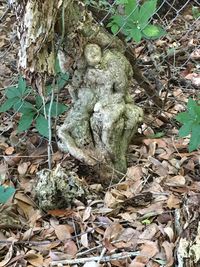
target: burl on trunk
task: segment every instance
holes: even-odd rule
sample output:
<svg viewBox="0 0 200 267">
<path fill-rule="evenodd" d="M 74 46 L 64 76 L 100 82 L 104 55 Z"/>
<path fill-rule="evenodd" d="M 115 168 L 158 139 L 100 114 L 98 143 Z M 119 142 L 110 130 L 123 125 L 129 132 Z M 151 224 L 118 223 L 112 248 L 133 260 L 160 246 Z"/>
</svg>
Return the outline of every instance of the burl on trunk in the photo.
<svg viewBox="0 0 200 267">
<path fill-rule="evenodd" d="M 77 159 L 91 166 L 98 166 L 99 176 L 105 176 L 105 172 L 110 173 L 115 170 L 121 173 L 126 173 L 127 164 L 126 159 L 127 148 L 137 129 L 138 125 L 142 120 L 143 114 L 142 109 L 135 105 L 129 93 L 132 79 L 132 68 L 126 57 L 124 56 L 122 47 L 113 45 L 112 36 L 99 29 L 97 34 L 85 45 L 82 57 L 78 60 L 76 69 L 73 75 L 72 80 L 69 86 L 69 91 L 73 101 L 73 105 L 65 120 L 63 125 L 58 129 L 58 135 L 61 140 L 59 146 L 61 150 L 68 152 Z"/>
</svg>

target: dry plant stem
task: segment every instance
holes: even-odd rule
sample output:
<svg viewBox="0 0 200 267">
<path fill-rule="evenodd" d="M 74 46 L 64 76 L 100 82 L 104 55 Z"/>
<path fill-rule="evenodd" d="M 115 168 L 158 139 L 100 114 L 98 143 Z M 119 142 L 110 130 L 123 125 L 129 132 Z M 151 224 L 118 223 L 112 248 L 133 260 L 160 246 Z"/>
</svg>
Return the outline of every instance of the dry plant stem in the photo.
<svg viewBox="0 0 200 267">
<path fill-rule="evenodd" d="M 131 49 L 128 49 L 125 53 L 126 56 L 129 60 L 133 69 L 133 77 L 137 82 L 141 88 L 143 88 L 148 96 L 151 97 L 154 104 L 160 108 L 164 107 L 163 106 L 162 100 L 156 95 L 156 91 L 155 90 L 152 86 L 150 82 L 144 77 L 141 71 L 137 65 L 136 64 L 136 59 L 134 55 L 129 50 Z"/>
<path fill-rule="evenodd" d="M 6 17 L 10 9 L 10 7 L 7 7 L 7 8 L 3 14 L 0 18 L 0 23 L 3 22 L 3 21 Z"/>
<path fill-rule="evenodd" d="M 101 260 L 105 254 L 107 250 L 105 247 L 103 248 L 98 261 L 97 263 L 100 264 Z"/>
<path fill-rule="evenodd" d="M 54 96 L 54 88 L 52 88 L 51 98 L 49 107 L 48 118 L 48 129 L 49 133 L 48 148 L 48 166 L 50 171 L 52 168 L 51 159 L 52 161 L 52 146 L 51 144 L 52 140 L 52 136 L 51 121 L 51 113 L 52 107 Z"/>
<path fill-rule="evenodd" d="M 76 256 L 76 257 L 80 257 L 84 255 L 86 255 L 92 252 L 96 251 L 100 249 L 105 245 L 101 244 L 97 246 L 89 249 L 85 251 L 77 253 Z M 111 244 L 115 244 L 120 242 L 124 240 L 121 239 L 117 240 L 111 241 Z"/>
<path fill-rule="evenodd" d="M 101 263 L 106 262 L 110 262 L 114 260 L 119 260 L 126 259 L 130 257 L 139 255 L 139 252 L 137 251 L 135 252 L 127 252 L 117 253 L 110 256 L 105 256 L 100 259 L 100 256 L 93 257 L 89 257 L 77 259 L 68 260 L 52 261 L 51 266 L 59 266 L 61 264 L 66 264 L 70 265 L 77 264 L 83 264 L 87 262 L 95 261 L 98 262 L 100 260 Z"/>
</svg>

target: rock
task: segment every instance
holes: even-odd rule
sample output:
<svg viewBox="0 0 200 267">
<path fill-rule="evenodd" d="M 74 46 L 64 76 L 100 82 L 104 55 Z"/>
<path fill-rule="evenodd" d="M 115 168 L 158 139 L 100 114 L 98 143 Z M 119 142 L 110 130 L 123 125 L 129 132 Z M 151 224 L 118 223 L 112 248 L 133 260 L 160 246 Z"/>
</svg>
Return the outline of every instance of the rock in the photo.
<svg viewBox="0 0 200 267">
<path fill-rule="evenodd" d="M 82 181 L 75 172 L 71 171 L 65 170 L 58 165 L 56 169 L 51 171 L 50 170 L 44 169 L 37 174 L 38 178 L 38 181 L 35 188 L 35 196 L 38 201 L 39 207 L 43 210 L 50 210 L 62 208 L 70 208 L 73 204 L 74 200 L 79 200 L 83 201 L 87 195 L 87 191 L 86 187 Z"/>
</svg>

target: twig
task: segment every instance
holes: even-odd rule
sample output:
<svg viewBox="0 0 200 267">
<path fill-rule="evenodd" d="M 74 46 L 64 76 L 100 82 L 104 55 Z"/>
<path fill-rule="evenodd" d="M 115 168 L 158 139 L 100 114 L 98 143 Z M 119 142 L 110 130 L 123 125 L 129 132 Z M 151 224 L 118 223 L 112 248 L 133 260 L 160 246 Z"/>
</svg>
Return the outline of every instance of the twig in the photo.
<svg viewBox="0 0 200 267">
<path fill-rule="evenodd" d="M 105 254 L 107 250 L 105 247 L 104 247 L 97 262 L 99 265 L 101 261 Z"/>
<path fill-rule="evenodd" d="M 84 264 L 84 263 L 93 261 L 98 262 L 100 260 L 100 262 L 109 262 L 115 260 L 120 260 L 125 259 L 130 257 L 139 255 L 139 252 L 137 251 L 135 252 L 127 252 L 117 253 L 110 256 L 105 256 L 101 258 L 101 260 L 100 257 L 101 256 L 91 257 L 82 258 L 78 259 L 66 260 L 52 261 L 51 266 L 58 266 L 60 264 L 67 264 L 71 265 L 78 264 Z"/>
<path fill-rule="evenodd" d="M 7 15 L 10 9 L 9 5 L 6 10 L 5 10 L 3 14 L 0 18 L 0 23 L 2 23 L 4 19 Z"/>
<path fill-rule="evenodd" d="M 51 120 L 51 114 L 53 102 L 54 96 L 54 86 L 53 86 L 51 94 L 51 98 L 49 106 L 48 117 L 48 136 L 49 134 L 48 143 L 48 166 L 50 171 L 52 168 L 52 163 L 51 165 L 52 157 L 52 144 L 51 146 L 52 138 L 52 134 L 51 123 L 52 125 Z"/>
<path fill-rule="evenodd" d="M 32 245 L 36 245 L 40 246 L 45 245 L 52 244 L 56 242 L 60 242 L 60 240 L 56 239 L 57 240 L 41 241 L 31 241 L 33 240 L 27 241 L 16 241 L 13 243 L 13 241 L 7 240 L 0 240 L 0 244 L 12 244 L 12 243 L 15 245 L 28 244 Z M 76 240 L 77 237 L 80 237 L 85 234 L 93 232 L 94 230 L 100 227 L 105 225 L 108 226 L 111 224 L 109 223 L 100 223 L 98 226 L 94 227 L 93 228 L 76 235 L 69 238 L 66 238 L 66 239 L 62 241 L 65 242 L 69 240 Z"/>
<path fill-rule="evenodd" d="M 92 252 L 96 251 L 100 249 L 105 245 L 101 244 L 97 246 L 86 250 L 87 251 L 83 251 L 76 254 L 76 257 L 80 257 L 84 255 L 86 255 Z M 123 241 L 123 239 L 121 239 L 117 240 L 111 241 L 111 244 L 115 244 Z"/>
</svg>

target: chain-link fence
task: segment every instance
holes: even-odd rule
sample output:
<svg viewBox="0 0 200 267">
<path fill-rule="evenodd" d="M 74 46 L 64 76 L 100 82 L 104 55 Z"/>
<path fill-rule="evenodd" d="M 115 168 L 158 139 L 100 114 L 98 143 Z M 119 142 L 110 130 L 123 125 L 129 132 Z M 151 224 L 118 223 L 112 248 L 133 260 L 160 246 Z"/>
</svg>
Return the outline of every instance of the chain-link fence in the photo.
<svg viewBox="0 0 200 267">
<path fill-rule="evenodd" d="M 189 96 L 198 97 L 198 90 L 200 86 L 200 45 L 199 41 L 200 33 L 200 1 L 196 0 L 186 0 L 180 1 L 176 0 L 150 1 L 145 0 L 141 1 L 137 1 L 137 5 L 131 10 L 127 16 L 124 16 L 124 10 L 126 5 L 135 1 L 100 0 L 96 1 L 90 0 L 84 2 L 98 24 L 111 32 L 111 27 L 108 26 L 112 20 L 113 16 L 118 15 L 124 18 L 123 22 L 115 31 L 113 35 L 113 41 L 116 35 L 124 41 L 125 41 L 126 55 L 131 62 L 134 70 L 134 78 L 136 82 L 133 85 L 133 92 L 136 104 L 138 103 L 147 110 L 159 112 L 168 111 L 175 102 L 182 105 L 183 110 L 186 101 Z M 6 1 L 0 1 L 1 21 L 1 40 L 0 44 L 1 48 L 0 56 L 2 64 L 1 70 L 0 87 L 3 91 L 5 88 L 17 83 L 17 62 L 18 42 L 15 25 L 16 21 L 10 9 L 5 6 Z M 157 25 L 166 32 L 157 38 L 142 38 L 137 43 L 134 38 L 127 38 L 126 28 L 128 23 L 136 16 L 135 9 L 141 10 L 142 6 L 148 2 L 156 2 L 156 8 L 149 16 L 141 31 L 148 25 Z M 172 114 L 167 114 L 173 118 L 174 113 L 170 111 Z M 6 121 L 12 121 L 8 117 Z"/>
<path fill-rule="evenodd" d="M 165 1 L 157 1 L 156 9 L 149 20 L 143 25 L 143 29 L 148 25 L 158 25 L 167 32 L 157 38 L 144 38 L 137 43 L 134 39 L 134 31 L 133 38 L 127 38 L 127 25 L 133 20 L 132 22 L 138 23 L 139 17 L 137 12 L 141 10 L 147 1 L 138 1 L 137 5 L 130 11 L 131 5 L 134 6 L 132 1 L 90 1 L 89 8 L 93 14 L 98 24 L 107 27 L 110 31 L 109 24 L 112 20 L 113 16 L 123 16 L 123 22 L 118 24 L 114 34 L 128 40 L 126 43 L 126 54 L 133 58 L 136 62 L 136 67 L 134 77 L 139 85 L 139 87 L 144 89 L 144 101 L 148 99 L 152 102 L 156 102 L 157 97 L 163 99 L 162 110 L 164 110 L 167 99 L 174 98 L 179 93 L 188 92 L 194 96 L 198 94 L 198 88 L 200 88 L 200 67 L 199 63 L 200 57 L 200 45 L 199 41 L 200 33 L 200 2 L 196 0 L 172 1 L 163 0 Z M 124 11 L 129 4 L 129 14 Z M 134 22 L 134 14 L 137 18 Z M 135 97 L 139 97 L 141 102 L 141 95 Z M 139 76 L 137 71 L 141 72 Z M 176 90 L 176 94 L 172 92 Z M 120 4 L 120 2 L 125 4 Z M 129 31 L 130 34 L 130 26 Z"/>
</svg>

